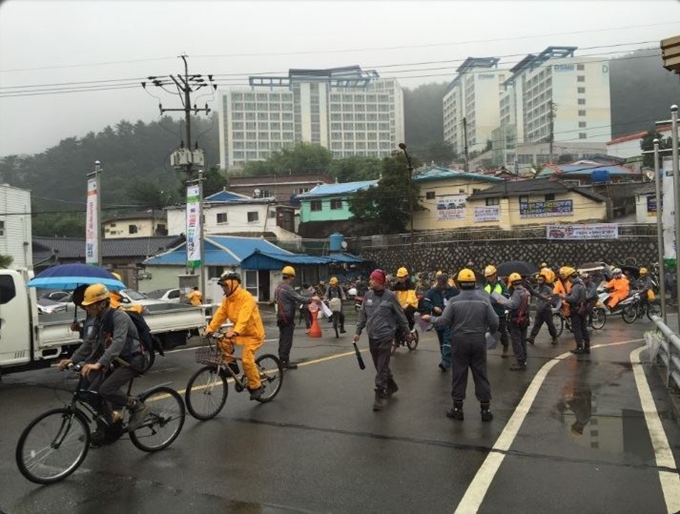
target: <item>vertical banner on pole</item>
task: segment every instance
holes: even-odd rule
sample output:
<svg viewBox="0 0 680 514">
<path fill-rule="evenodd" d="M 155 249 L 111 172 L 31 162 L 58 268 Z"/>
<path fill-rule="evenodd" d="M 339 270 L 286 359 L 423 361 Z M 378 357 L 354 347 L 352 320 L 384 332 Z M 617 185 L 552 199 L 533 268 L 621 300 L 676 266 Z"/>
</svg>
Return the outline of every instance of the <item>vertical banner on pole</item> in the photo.
<svg viewBox="0 0 680 514">
<path fill-rule="evenodd" d="M 666 158 L 663 163 L 663 176 L 662 189 L 663 193 L 662 212 L 663 236 L 664 244 L 664 261 L 675 261 L 677 257 L 677 247 L 675 239 L 675 195 L 677 192 L 673 182 L 674 182 L 672 167 L 672 158 Z"/>
<path fill-rule="evenodd" d="M 186 233 L 187 255 L 187 264 L 189 268 L 194 269 L 198 268 L 201 264 L 201 251 L 200 236 L 201 232 L 200 228 L 199 209 L 199 185 L 192 185 L 187 187 L 186 217 Z"/>
<path fill-rule="evenodd" d="M 100 222 L 98 214 L 98 181 L 96 177 L 88 179 L 87 183 L 86 220 L 86 263 L 97 265 L 99 261 L 99 231 L 98 229 Z"/>
</svg>

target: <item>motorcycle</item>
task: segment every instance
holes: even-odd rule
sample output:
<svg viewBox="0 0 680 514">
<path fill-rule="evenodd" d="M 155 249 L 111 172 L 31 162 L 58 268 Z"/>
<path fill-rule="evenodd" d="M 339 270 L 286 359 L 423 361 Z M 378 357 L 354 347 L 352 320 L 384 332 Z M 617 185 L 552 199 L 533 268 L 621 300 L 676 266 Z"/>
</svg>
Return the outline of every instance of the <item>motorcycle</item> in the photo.
<svg viewBox="0 0 680 514">
<path fill-rule="evenodd" d="M 621 315 L 624 322 L 631 324 L 637 319 L 640 308 L 640 300 L 638 292 L 633 292 L 626 298 L 618 303 L 613 310 L 609 309 L 607 302 L 611 296 L 611 292 L 605 288 L 600 288 L 598 291 L 598 302 L 605 306 L 605 309 L 608 316 L 615 315 Z"/>
</svg>

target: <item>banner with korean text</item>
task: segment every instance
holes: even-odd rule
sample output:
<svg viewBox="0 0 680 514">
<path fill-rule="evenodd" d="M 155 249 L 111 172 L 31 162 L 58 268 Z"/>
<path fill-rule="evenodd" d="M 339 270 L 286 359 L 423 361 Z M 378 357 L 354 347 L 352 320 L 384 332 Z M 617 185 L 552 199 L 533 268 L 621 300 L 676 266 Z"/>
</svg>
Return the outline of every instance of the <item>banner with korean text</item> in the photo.
<svg viewBox="0 0 680 514">
<path fill-rule="evenodd" d="M 187 256 L 187 266 L 193 269 L 198 268 L 201 264 L 201 242 L 200 240 L 201 232 L 199 212 L 200 202 L 198 185 L 192 185 L 187 187 L 186 218 L 186 234 Z"/>
<path fill-rule="evenodd" d="M 672 169 L 672 158 L 664 158 L 663 164 L 662 187 L 663 192 L 662 205 L 662 218 L 664 251 L 664 261 L 675 261 L 677 253 L 677 248 L 675 238 L 675 194 L 677 194 L 677 186 L 674 187 L 674 181 Z"/>
<path fill-rule="evenodd" d="M 474 207 L 474 222 L 500 221 L 500 205 L 493 205 L 491 206 L 478 206 Z"/>
<path fill-rule="evenodd" d="M 547 217 L 570 215 L 573 215 L 574 211 L 573 206 L 573 201 L 570 199 L 566 200 L 552 200 L 537 202 L 524 202 L 520 203 L 520 218 Z"/>
<path fill-rule="evenodd" d="M 618 239 L 618 224 L 572 224 L 568 225 L 546 225 L 546 239 L 586 240 L 601 239 Z"/>
<path fill-rule="evenodd" d="M 466 217 L 465 209 L 466 201 L 466 195 L 462 194 L 457 195 L 452 195 L 442 196 L 437 198 L 437 221 L 446 220 L 464 220 Z"/>
<path fill-rule="evenodd" d="M 99 229 L 100 223 L 98 211 L 99 193 L 97 185 L 98 181 L 96 177 L 88 179 L 87 185 L 86 216 L 86 263 L 95 265 L 99 264 Z"/>
</svg>

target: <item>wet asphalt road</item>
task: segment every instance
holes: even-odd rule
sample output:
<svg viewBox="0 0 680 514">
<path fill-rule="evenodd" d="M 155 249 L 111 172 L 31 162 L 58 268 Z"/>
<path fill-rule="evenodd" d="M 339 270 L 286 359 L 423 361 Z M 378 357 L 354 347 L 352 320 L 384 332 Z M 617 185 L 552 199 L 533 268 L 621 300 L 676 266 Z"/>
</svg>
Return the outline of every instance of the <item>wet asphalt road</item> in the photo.
<svg viewBox="0 0 680 514">
<path fill-rule="evenodd" d="M 182 434 L 171 447 L 154 455 L 140 452 L 127 440 L 90 452 L 79 470 L 61 483 L 42 487 L 26 481 L 15 467 L 14 450 L 19 434 L 32 418 L 67 399 L 69 393 L 55 389 L 72 387 L 75 382 L 53 369 L 4 376 L 0 386 L 0 510 L 9 513 L 63 512 L 88 513 L 128 512 L 153 513 L 178 512 L 454 512 L 457 507 L 472 512 L 667 512 L 651 441 L 632 369 L 630 353 L 644 344 L 640 337 L 652 324 L 643 320 L 627 326 L 619 319 L 609 320 L 604 330 L 594 333 L 591 357 L 564 355 L 574 344 L 566 332 L 557 346 L 550 346 L 547 333 L 541 332 L 535 346 L 529 348 L 529 371 L 509 372 L 510 359 L 501 359 L 499 349 L 489 353 L 489 374 L 492 387 L 494 422 L 482 425 L 470 381 L 463 423 L 443 416 L 450 403 L 450 374 L 438 370 L 438 349 L 434 333 L 421 334 L 420 346 L 413 353 L 402 347 L 393 360 L 393 371 L 401 389 L 381 413 L 372 412 L 373 373 L 369 353 L 363 352 L 368 368 L 360 372 L 351 347 L 354 320 L 348 320 L 348 333 L 337 341 L 329 324 L 322 322 L 323 338 L 311 339 L 298 327 L 292 356 L 304 364 L 286 374 L 280 395 L 270 404 L 259 405 L 231 388 L 225 408 L 215 420 L 200 422 L 188 416 Z M 136 382 L 136 390 L 166 381 L 181 392 L 196 368 L 192 348 L 181 348 L 157 359 L 154 369 Z M 642 366 L 677 463 L 680 456 L 680 430 L 674 420 L 668 394 L 654 368 Z M 270 315 L 264 315 L 269 340 L 260 353 L 276 352 L 276 328 Z M 489 456 L 503 459 L 496 468 L 477 474 Z M 483 498 L 478 507 L 468 499 L 476 495 Z M 511 427 L 517 427 L 516 437 L 507 436 Z M 536 396 L 527 404 L 527 397 L 533 390 Z M 488 483 L 480 489 L 480 477 Z M 365 336 L 359 344 L 366 349 Z"/>
</svg>

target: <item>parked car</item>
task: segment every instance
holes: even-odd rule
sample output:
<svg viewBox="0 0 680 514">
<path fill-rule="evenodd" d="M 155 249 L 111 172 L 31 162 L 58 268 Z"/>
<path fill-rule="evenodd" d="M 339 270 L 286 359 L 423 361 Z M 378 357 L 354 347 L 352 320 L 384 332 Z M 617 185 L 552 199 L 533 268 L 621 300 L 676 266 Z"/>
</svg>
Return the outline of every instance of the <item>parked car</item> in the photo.
<svg viewBox="0 0 680 514">
<path fill-rule="evenodd" d="M 43 297 L 40 297 L 36 302 L 39 315 L 40 314 L 52 314 L 60 312 L 65 312 L 67 309 L 68 302 L 60 302 Z"/>
<path fill-rule="evenodd" d="M 163 289 L 159 289 L 155 290 L 145 293 L 148 298 L 160 300 L 173 303 L 179 303 L 182 296 L 181 292 L 179 288 L 167 288 Z"/>
<path fill-rule="evenodd" d="M 58 290 L 56 291 L 51 291 L 41 294 L 39 298 L 44 298 L 50 300 L 58 302 L 62 302 L 66 303 L 71 302 L 72 292 Z"/>
<path fill-rule="evenodd" d="M 163 304 L 167 304 L 168 302 L 161 300 L 151 298 L 146 295 L 139 292 L 133 289 L 122 289 L 124 290 L 117 291 L 121 297 L 121 303 L 126 304 L 137 304 L 145 306 Z"/>
</svg>

